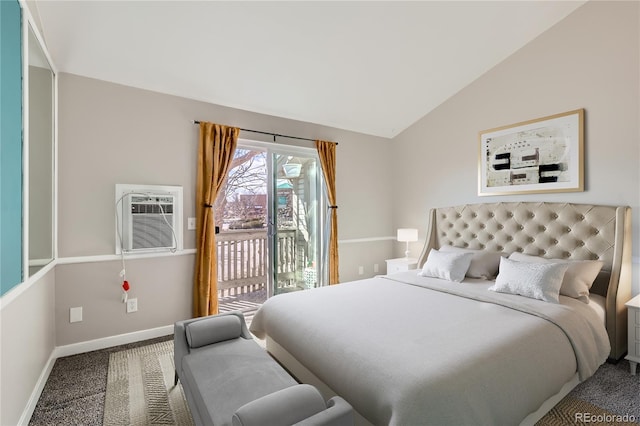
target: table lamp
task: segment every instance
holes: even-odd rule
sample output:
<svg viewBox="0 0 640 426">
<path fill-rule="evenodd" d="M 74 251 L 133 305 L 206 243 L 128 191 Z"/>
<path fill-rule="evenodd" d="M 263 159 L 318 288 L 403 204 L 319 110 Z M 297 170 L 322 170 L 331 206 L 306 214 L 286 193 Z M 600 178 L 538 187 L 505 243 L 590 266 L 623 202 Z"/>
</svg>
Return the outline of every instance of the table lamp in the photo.
<svg viewBox="0 0 640 426">
<path fill-rule="evenodd" d="M 418 230 L 411 228 L 399 228 L 397 231 L 397 240 L 401 242 L 406 242 L 405 258 L 409 258 L 410 251 L 409 250 L 409 242 L 413 242 L 418 241 Z"/>
</svg>

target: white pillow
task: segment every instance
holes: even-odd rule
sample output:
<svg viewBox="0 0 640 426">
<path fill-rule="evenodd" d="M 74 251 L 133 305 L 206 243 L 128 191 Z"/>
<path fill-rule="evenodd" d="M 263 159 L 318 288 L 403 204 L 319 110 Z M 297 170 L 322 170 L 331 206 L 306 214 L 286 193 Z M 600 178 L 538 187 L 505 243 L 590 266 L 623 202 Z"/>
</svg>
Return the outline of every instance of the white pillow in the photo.
<svg viewBox="0 0 640 426">
<path fill-rule="evenodd" d="M 439 250 L 443 252 L 472 253 L 472 255 L 470 266 L 466 274 L 467 277 L 474 278 L 481 278 L 487 280 L 493 279 L 497 275 L 501 256 L 501 253 L 482 250 L 476 250 L 468 249 L 447 245 L 443 245 Z"/>
<path fill-rule="evenodd" d="M 577 299 L 585 303 L 589 303 L 589 291 L 604 263 L 601 261 L 579 260 L 548 259 L 515 252 L 508 257 L 512 260 L 527 262 L 544 263 L 561 263 L 568 264 L 569 266 L 564 276 L 560 290 L 560 294 Z"/>
<path fill-rule="evenodd" d="M 568 264 L 558 263 L 539 263 L 519 262 L 502 257 L 500 262 L 498 275 L 495 284 L 488 290 L 504 293 L 514 294 L 545 301 L 553 303 L 559 303 L 559 292 L 564 275 L 568 267 Z"/>
<path fill-rule="evenodd" d="M 422 276 L 439 278 L 451 281 L 460 282 L 464 279 L 466 273 L 469 268 L 473 253 L 450 253 L 440 252 L 434 248 L 430 250 L 427 260 L 418 275 Z"/>
</svg>

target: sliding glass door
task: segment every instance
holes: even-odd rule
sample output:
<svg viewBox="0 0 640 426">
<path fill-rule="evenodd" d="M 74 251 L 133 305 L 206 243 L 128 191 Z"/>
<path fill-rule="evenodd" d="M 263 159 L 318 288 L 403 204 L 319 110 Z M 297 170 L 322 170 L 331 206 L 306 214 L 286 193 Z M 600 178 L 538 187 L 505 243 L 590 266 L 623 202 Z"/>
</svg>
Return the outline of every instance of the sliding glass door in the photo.
<svg viewBox="0 0 640 426">
<path fill-rule="evenodd" d="M 320 271 L 322 242 L 321 233 L 321 208 L 323 196 L 322 191 L 321 172 L 315 151 L 276 147 L 271 151 L 270 192 L 272 194 L 269 212 L 269 230 L 271 246 L 270 257 L 273 278 L 271 284 L 272 295 L 316 287 L 322 284 Z"/>
<path fill-rule="evenodd" d="M 323 285 L 322 273 L 323 223 L 323 213 L 326 205 L 321 171 L 316 149 L 291 147 L 277 144 L 240 140 L 227 181 L 222 188 L 215 205 L 216 225 L 221 229 L 217 237 L 218 255 L 218 285 L 221 310 L 232 309 L 252 309 L 268 297 L 282 293 L 307 289 Z"/>
</svg>

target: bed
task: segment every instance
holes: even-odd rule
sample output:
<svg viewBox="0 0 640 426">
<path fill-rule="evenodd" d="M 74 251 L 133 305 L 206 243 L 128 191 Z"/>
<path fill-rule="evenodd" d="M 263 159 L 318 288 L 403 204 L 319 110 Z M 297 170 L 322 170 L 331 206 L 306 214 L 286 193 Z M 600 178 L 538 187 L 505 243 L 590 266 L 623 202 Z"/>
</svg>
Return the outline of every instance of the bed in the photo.
<svg viewBox="0 0 640 426">
<path fill-rule="evenodd" d="M 622 206 L 522 202 L 478 204 L 434 209 L 430 212 L 426 242 L 415 270 L 275 297 L 268 300 L 252 319 L 251 332 L 267 341 L 267 348 L 298 380 L 316 385 L 328 397 L 338 395 L 346 399 L 358 413 L 360 425 L 533 424 L 580 382 L 590 377 L 607 358 L 618 359 L 626 352 L 626 312 L 623 304 L 631 297 L 631 273 L 630 208 Z M 544 258 L 581 263 L 601 263 L 587 299 L 556 293 L 557 303 L 494 290 L 506 280 L 463 276 L 460 282 L 420 275 L 418 271 L 428 272 L 436 255 L 446 258 L 449 251 L 473 253 L 469 255 L 455 255 L 456 260 L 497 256 L 502 274 L 542 269 L 550 281 L 562 280 L 567 268 L 556 262 L 544 263 Z M 518 256 L 534 256 L 536 262 L 518 262 Z"/>
</svg>

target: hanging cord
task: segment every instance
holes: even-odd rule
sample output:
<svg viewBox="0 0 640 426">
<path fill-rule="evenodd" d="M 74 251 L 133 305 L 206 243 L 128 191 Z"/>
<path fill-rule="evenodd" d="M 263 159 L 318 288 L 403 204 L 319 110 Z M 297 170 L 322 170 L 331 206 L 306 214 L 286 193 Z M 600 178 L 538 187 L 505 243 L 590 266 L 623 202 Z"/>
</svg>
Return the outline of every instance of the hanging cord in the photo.
<svg viewBox="0 0 640 426">
<path fill-rule="evenodd" d="M 130 196 L 134 195 L 146 197 L 152 200 L 154 194 L 150 193 L 134 192 L 126 192 L 115 202 L 115 212 L 116 228 L 120 250 L 122 268 L 120 272 L 120 276 L 122 280 L 122 290 L 123 288 L 122 302 L 126 303 L 128 299 L 128 292 L 130 289 L 130 285 L 126 278 L 125 252 L 118 212 L 118 207 L 126 196 Z M 160 211 L 164 221 L 172 232 L 174 246 L 169 249 L 174 254 L 177 250 L 177 237 L 173 226 L 169 222 L 166 216 L 164 209 L 159 201 L 155 200 L 156 205 L 160 208 Z"/>
</svg>

